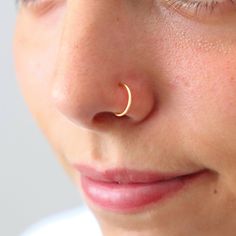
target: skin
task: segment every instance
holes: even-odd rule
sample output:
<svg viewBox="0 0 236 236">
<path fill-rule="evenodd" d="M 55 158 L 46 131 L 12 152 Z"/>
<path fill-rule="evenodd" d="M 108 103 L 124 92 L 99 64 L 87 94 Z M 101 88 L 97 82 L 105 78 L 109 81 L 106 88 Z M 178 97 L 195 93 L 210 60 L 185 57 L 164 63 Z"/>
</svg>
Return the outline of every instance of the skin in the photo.
<svg viewBox="0 0 236 236">
<path fill-rule="evenodd" d="M 164 200 L 161 204 L 152 205 L 136 213 L 124 214 L 110 211 L 100 208 L 88 200 L 81 189 L 82 196 L 94 213 L 100 225 L 104 236 L 181 236 L 185 235 L 200 236 L 234 236 L 236 231 L 236 71 L 236 31 L 235 27 L 236 13 L 211 16 L 204 14 L 201 18 L 191 17 L 167 8 L 162 2 L 150 0 L 141 1 L 89 0 L 60 0 L 50 9 L 27 7 L 21 7 L 18 12 L 14 42 L 14 51 L 17 76 L 24 97 L 35 119 L 55 151 L 56 156 L 80 190 L 80 174 L 72 167 L 73 163 L 90 165 L 99 170 L 122 167 L 134 169 L 164 172 L 194 172 L 206 168 L 210 170 L 208 174 L 172 198 Z M 118 118 L 112 113 L 122 111 L 127 103 L 127 92 L 117 84 L 121 81 L 129 85 L 133 96 L 133 103 L 126 117 Z"/>
</svg>

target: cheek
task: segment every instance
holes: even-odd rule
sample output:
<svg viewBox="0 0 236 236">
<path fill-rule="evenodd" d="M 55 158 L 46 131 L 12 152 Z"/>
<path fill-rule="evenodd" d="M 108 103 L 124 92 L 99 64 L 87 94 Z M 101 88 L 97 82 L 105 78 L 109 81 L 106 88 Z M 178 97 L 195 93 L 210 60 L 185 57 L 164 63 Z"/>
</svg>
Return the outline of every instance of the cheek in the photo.
<svg viewBox="0 0 236 236">
<path fill-rule="evenodd" d="M 32 34 L 31 32 L 33 25 L 22 17 L 17 23 L 14 41 L 14 54 L 17 77 L 21 90 L 31 112 L 41 128 L 48 136 L 51 131 L 50 123 L 54 122 L 56 118 L 55 113 L 50 103 L 50 91 L 51 83 L 57 58 L 56 57 L 58 49 L 59 33 L 57 30 L 43 33 L 39 28 Z"/>
<path fill-rule="evenodd" d="M 222 34 L 210 32 L 204 36 L 203 32 L 196 27 L 189 29 L 185 31 L 188 36 L 182 36 L 180 28 L 176 27 L 168 34 L 171 35 L 164 43 L 162 49 L 163 55 L 159 54 L 164 70 L 162 81 L 168 81 L 168 86 L 165 103 L 168 102 L 173 120 L 177 127 L 180 127 L 182 146 L 191 157 L 194 152 L 196 161 L 225 175 L 230 176 L 236 181 L 235 167 L 236 169 L 236 65 L 235 57 L 236 53 L 236 31 L 225 33 L 223 39 Z M 152 68 L 160 68 L 160 64 L 154 64 Z M 160 51 L 156 50 L 157 57 Z M 158 90 L 159 79 L 156 86 Z"/>
<path fill-rule="evenodd" d="M 202 163 L 226 175 L 230 174 L 236 177 L 234 173 L 236 166 L 236 93 L 236 63 L 233 56 L 236 55 L 236 46 L 230 55 L 224 57 L 224 61 L 220 54 L 211 53 L 196 55 L 190 60 L 189 56 L 191 53 L 186 56 L 191 62 L 180 69 L 183 73 L 179 73 L 180 77 L 175 80 L 174 84 L 178 88 L 177 101 L 183 115 L 183 122 L 181 127 L 184 127 L 186 136 L 189 137 L 186 143 L 187 147 L 194 149 L 200 158 Z"/>
<path fill-rule="evenodd" d="M 44 100 L 48 100 L 50 93 L 50 82 L 52 73 L 53 65 L 53 53 L 52 49 L 45 50 L 41 50 L 37 47 L 38 52 L 29 50 L 23 47 L 17 43 L 16 46 L 17 47 L 15 61 L 17 73 L 17 78 L 20 84 L 21 88 L 26 100 L 33 112 L 35 112 L 41 108 L 40 104 L 45 102 Z"/>
<path fill-rule="evenodd" d="M 39 19 L 22 10 L 17 17 L 16 22 L 16 28 L 14 40 L 14 49 L 17 77 L 29 104 L 31 100 L 37 100 L 37 96 L 40 95 L 40 99 L 48 97 L 50 86 L 55 66 L 57 60 L 56 56 L 58 51 L 60 37 L 62 28 L 61 25 L 62 23 L 60 15 L 62 15 L 62 8 L 59 8 L 49 15 L 49 16 Z"/>
</svg>

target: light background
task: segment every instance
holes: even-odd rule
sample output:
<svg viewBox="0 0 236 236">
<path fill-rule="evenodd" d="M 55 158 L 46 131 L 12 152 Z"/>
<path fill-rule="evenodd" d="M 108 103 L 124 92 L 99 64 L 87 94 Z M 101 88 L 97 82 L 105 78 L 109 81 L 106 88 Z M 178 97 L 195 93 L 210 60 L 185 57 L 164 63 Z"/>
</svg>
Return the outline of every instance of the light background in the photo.
<svg viewBox="0 0 236 236">
<path fill-rule="evenodd" d="M 12 40 L 14 29 L 16 11 L 15 0 L 2 1 L 0 12 L 0 89 L 0 190 L 0 236 L 17 236 L 29 225 L 36 222 L 46 216 L 56 212 L 77 206 L 81 202 L 79 194 L 62 169 L 57 162 L 52 151 L 31 116 L 22 98 L 16 81 L 12 56 Z"/>
</svg>

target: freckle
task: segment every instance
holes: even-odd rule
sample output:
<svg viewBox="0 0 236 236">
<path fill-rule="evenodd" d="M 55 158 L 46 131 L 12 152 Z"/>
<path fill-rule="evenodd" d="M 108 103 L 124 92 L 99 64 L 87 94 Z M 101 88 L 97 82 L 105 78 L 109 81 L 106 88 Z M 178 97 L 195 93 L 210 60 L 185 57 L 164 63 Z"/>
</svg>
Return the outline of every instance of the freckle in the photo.
<svg viewBox="0 0 236 236">
<path fill-rule="evenodd" d="M 198 48 L 198 49 L 203 50 L 205 52 L 215 52 L 220 53 L 224 55 L 229 54 L 231 51 L 231 47 L 232 43 L 228 41 L 216 40 L 216 39 L 211 41 L 209 40 L 202 39 L 198 39 L 196 40 L 196 44 Z"/>
<path fill-rule="evenodd" d="M 214 39 L 208 40 L 210 39 L 205 39 L 202 37 L 195 38 L 194 40 L 189 37 L 188 36 L 185 32 L 176 32 L 181 42 L 183 42 L 183 45 L 187 45 L 198 50 L 207 53 L 212 52 L 221 53 L 223 56 L 232 52 L 232 45 L 236 45 L 236 44 L 233 40 L 229 39 L 228 39 L 224 41 L 221 39 Z"/>
<path fill-rule="evenodd" d="M 190 87 L 190 85 L 189 81 L 185 81 L 183 82 L 186 87 Z"/>
<path fill-rule="evenodd" d="M 214 189 L 214 194 L 217 194 L 218 193 L 217 189 Z"/>
</svg>

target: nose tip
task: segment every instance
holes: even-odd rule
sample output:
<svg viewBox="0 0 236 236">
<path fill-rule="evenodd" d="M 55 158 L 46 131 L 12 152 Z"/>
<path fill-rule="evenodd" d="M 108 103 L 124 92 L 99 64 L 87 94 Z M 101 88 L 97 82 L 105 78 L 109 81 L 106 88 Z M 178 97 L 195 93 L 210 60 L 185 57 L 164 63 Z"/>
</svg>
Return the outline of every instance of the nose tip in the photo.
<svg viewBox="0 0 236 236">
<path fill-rule="evenodd" d="M 90 128 L 94 127 L 94 121 L 101 121 L 102 115 L 104 120 L 105 114 L 107 118 L 109 113 L 109 118 L 113 117 L 115 120 L 115 113 L 121 109 L 125 102 L 126 96 L 125 91 L 117 84 L 102 86 L 100 84 L 96 85 L 91 83 L 83 84 L 85 85 L 80 84 L 79 86 L 73 85 L 75 86 L 62 86 L 59 82 L 52 90 L 52 100 L 58 112 L 71 121 L 75 124 L 83 127 Z"/>
<path fill-rule="evenodd" d="M 74 124 L 87 129 L 96 129 L 101 122 L 106 125 L 111 125 L 111 121 L 115 122 L 121 120 L 125 117 L 126 123 L 128 118 L 130 123 L 138 123 L 147 117 L 154 107 L 154 98 L 150 89 L 144 82 L 136 82 L 139 80 L 131 80 L 127 82 L 118 82 L 104 86 L 96 86 L 90 87 L 82 86 L 78 89 L 69 87 L 63 87 L 57 86 L 52 89 L 52 99 L 56 109 L 58 112 Z M 126 109 L 127 107 L 128 109 L 127 113 L 120 116 L 116 115 L 123 113 Z M 129 87 L 129 92 L 126 88 L 125 85 Z"/>
<path fill-rule="evenodd" d="M 55 86 L 52 91 L 52 100 L 55 107 L 57 111 L 70 121 L 76 125 L 84 127 L 91 128 L 91 124 L 93 123 L 93 119 L 100 113 L 107 113 L 112 112 L 111 102 L 109 102 L 109 99 L 105 99 L 102 90 L 96 86 L 90 89 L 83 87 L 78 88 L 72 87 L 64 88 L 66 87 Z M 110 96 L 108 92 L 107 97 Z M 115 91 L 112 92 L 115 93 Z"/>
</svg>

